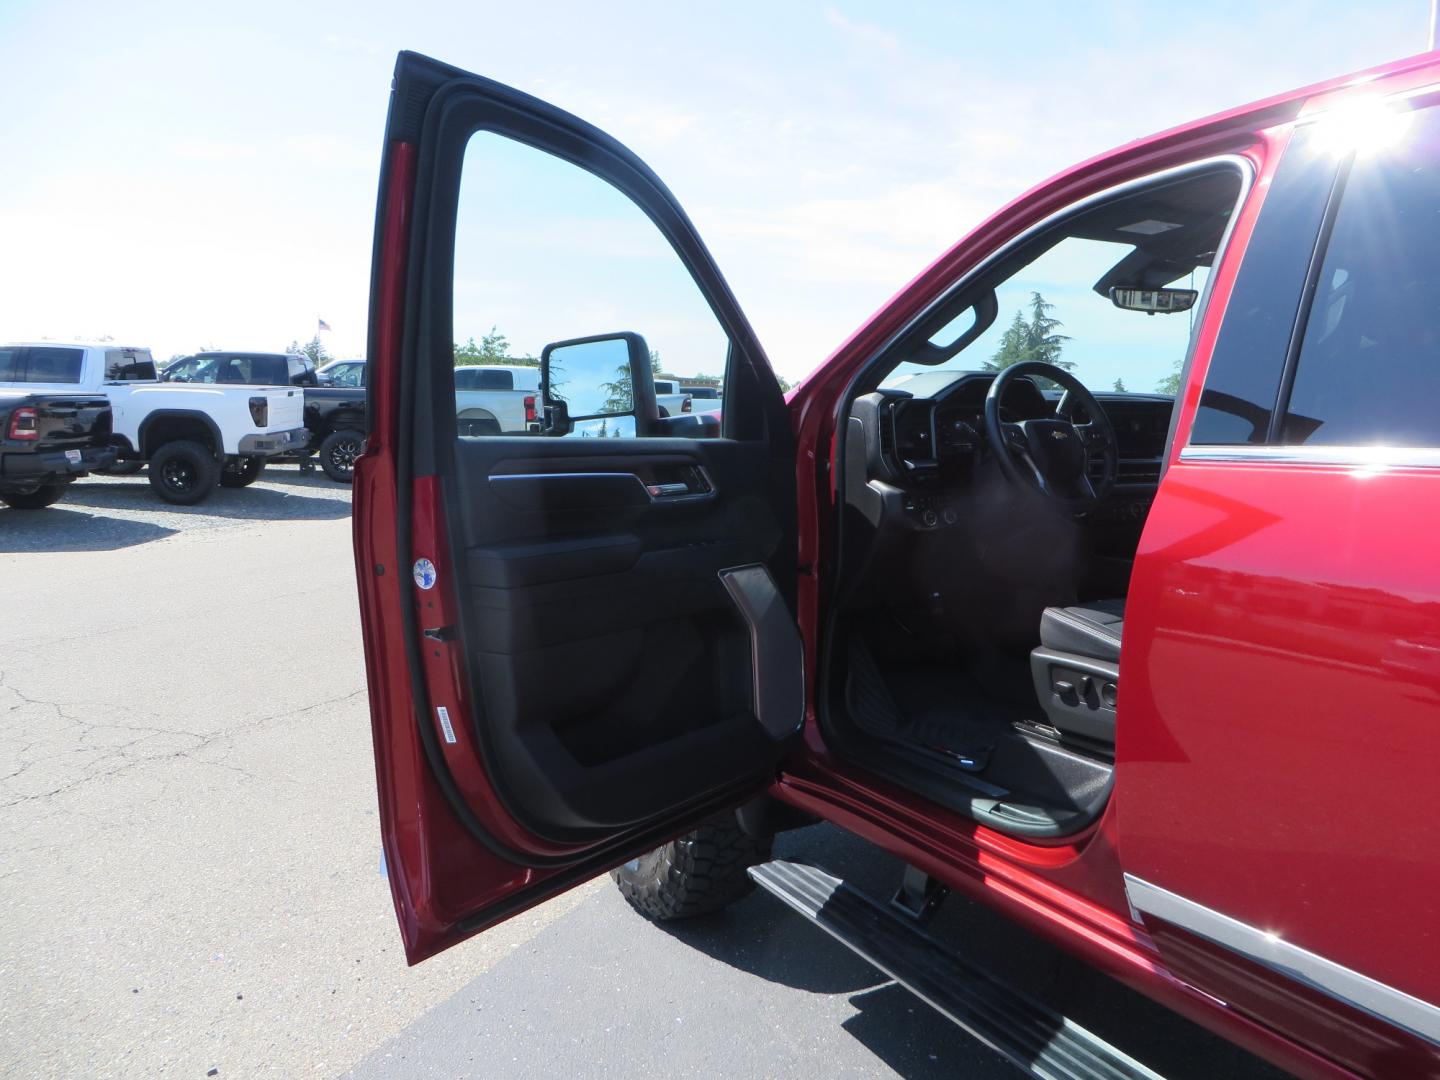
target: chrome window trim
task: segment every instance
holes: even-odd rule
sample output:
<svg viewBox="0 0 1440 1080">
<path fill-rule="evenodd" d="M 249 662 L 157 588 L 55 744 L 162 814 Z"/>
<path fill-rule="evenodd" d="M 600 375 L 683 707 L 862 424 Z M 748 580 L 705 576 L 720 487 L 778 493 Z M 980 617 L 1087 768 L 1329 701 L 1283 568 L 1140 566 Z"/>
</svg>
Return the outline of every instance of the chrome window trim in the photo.
<svg viewBox="0 0 1440 1080">
<path fill-rule="evenodd" d="M 1202 462 L 1257 463 L 1292 465 L 1334 465 L 1359 468 L 1415 467 L 1424 468 L 1440 467 L 1440 448 L 1426 447 L 1266 445 L 1239 444 L 1235 445 L 1192 445 L 1181 448 L 1179 459 L 1182 463 Z"/>
<path fill-rule="evenodd" d="M 1440 1045 L 1440 1007 L 1397 989 L 1288 942 L 1272 932 L 1263 931 L 1130 874 L 1123 875 L 1128 902 L 1135 914 L 1154 916 L 1240 955 L 1430 1042 Z"/>
</svg>

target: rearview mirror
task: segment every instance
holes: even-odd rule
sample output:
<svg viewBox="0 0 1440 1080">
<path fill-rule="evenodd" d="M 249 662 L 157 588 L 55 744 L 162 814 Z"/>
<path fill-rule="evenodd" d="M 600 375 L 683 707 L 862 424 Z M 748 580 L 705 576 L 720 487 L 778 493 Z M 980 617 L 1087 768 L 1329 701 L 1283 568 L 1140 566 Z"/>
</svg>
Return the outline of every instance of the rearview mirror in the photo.
<svg viewBox="0 0 1440 1080">
<path fill-rule="evenodd" d="M 1109 296 L 1116 307 L 1126 310 L 1142 311 L 1148 314 L 1182 312 L 1192 308 L 1198 297 L 1197 290 L 1164 288 L 1152 289 L 1113 287 L 1109 289 Z"/>
<path fill-rule="evenodd" d="M 540 358 L 542 399 L 545 407 L 545 432 L 551 435 L 577 434 L 594 437 L 610 437 L 648 434 L 658 415 L 649 348 L 643 337 L 632 332 L 619 332 L 551 343 L 543 347 Z"/>
</svg>

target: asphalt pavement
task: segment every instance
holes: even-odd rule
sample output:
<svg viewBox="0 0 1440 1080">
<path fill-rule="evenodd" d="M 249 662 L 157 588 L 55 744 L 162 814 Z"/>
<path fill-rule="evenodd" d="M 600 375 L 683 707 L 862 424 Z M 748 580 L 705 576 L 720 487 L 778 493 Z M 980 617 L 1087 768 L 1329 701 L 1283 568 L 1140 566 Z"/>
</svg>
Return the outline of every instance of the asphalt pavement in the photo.
<svg viewBox="0 0 1440 1080">
<path fill-rule="evenodd" d="M 247 490 L 223 490 L 195 509 L 160 504 L 142 477 L 82 480 L 55 509 L 0 515 L 0 868 L 6 916 L 0 928 L 0 1075 L 8 1077 L 509 1077 L 598 1076 L 857 1077 L 1012 1076 L 1010 1068 L 765 893 L 757 893 L 720 916 L 664 928 L 635 916 L 603 877 L 410 970 L 404 965 L 379 855 L 373 772 L 350 547 L 348 489 L 280 465 Z M 1275 1076 L 1246 1056 L 974 906 L 952 898 L 932 927 L 939 935 L 1171 1076 Z M 886 857 L 826 825 L 782 836 L 777 854 L 822 865 L 883 896 L 899 872 Z"/>
</svg>

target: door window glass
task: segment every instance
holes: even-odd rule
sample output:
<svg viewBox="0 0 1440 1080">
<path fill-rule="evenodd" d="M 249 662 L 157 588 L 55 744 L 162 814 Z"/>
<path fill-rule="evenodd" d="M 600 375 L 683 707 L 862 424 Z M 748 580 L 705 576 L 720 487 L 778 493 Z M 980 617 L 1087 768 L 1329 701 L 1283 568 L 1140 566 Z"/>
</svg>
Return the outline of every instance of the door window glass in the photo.
<svg viewBox="0 0 1440 1080">
<path fill-rule="evenodd" d="M 1411 137 L 1390 152 L 1358 158 L 1346 183 L 1320 271 L 1316 295 L 1306 327 L 1280 441 L 1289 445 L 1369 446 L 1440 446 L 1440 413 L 1435 404 L 1440 385 L 1440 155 L 1440 114 L 1429 109 L 1411 130 Z"/>
<path fill-rule="evenodd" d="M 662 418 L 693 411 L 691 395 L 654 393 L 654 380 L 720 386 L 725 376 L 731 341 L 671 245 L 642 210 L 611 185 L 567 161 L 489 132 L 478 132 L 469 140 L 463 163 L 457 215 L 453 312 L 457 429 L 462 436 L 538 434 L 621 437 L 671 434 Z M 588 370 L 598 350 L 554 351 L 572 370 L 551 377 L 548 422 L 539 366 L 547 346 L 605 337 L 643 339 L 642 363 L 621 346 L 625 361 L 604 372 Z M 581 410 L 624 401 L 629 401 L 625 413 L 588 413 Z M 554 423 L 557 403 L 576 424 Z M 614 391 L 590 400 L 604 383 Z"/>
<path fill-rule="evenodd" d="M 363 375 L 364 367 L 360 364 L 344 364 L 333 369 L 329 373 L 332 385 L 338 387 L 358 388 L 363 385 Z"/>
</svg>

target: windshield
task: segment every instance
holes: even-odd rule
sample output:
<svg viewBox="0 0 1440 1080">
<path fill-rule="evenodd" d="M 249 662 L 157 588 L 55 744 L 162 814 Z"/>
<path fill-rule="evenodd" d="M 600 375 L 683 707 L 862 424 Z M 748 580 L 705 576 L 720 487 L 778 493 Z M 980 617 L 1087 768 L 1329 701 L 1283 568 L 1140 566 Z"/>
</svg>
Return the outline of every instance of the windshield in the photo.
<svg viewBox="0 0 1440 1080">
<path fill-rule="evenodd" d="M 1199 305 L 1151 312 L 1118 307 L 1111 290 L 1172 288 L 1199 295 L 1207 284 L 1210 266 L 1239 191 L 1239 176 L 1226 168 L 1143 190 L 1089 210 L 1001 262 L 993 279 L 994 321 L 977 326 L 977 307 L 968 308 L 932 334 L 928 342 L 906 356 L 941 353 L 945 369 L 956 371 L 999 371 L 1019 362 L 1037 360 L 1071 371 L 1091 390 L 1174 394 Z M 905 388 L 908 378 L 937 369 L 932 363 L 901 362 L 880 385 Z"/>
</svg>

